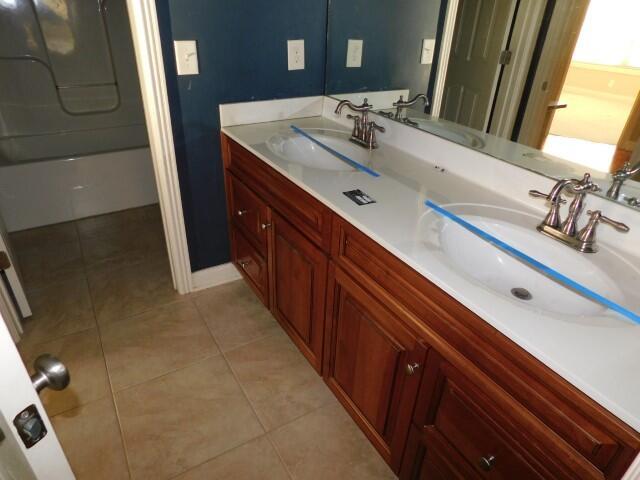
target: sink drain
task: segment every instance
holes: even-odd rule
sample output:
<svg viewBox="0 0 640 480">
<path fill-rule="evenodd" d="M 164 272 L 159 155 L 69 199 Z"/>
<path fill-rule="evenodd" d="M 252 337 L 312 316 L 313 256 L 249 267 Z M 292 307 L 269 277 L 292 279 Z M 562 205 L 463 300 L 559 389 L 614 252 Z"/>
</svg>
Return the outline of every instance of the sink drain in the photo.
<svg viewBox="0 0 640 480">
<path fill-rule="evenodd" d="M 521 287 L 516 287 L 518 288 L 512 288 L 511 290 L 511 294 L 517 298 L 521 300 L 525 300 L 525 301 L 533 299 L 532 298 L 532 296 L 530 292 L 526 289 Z"/>
</svg>

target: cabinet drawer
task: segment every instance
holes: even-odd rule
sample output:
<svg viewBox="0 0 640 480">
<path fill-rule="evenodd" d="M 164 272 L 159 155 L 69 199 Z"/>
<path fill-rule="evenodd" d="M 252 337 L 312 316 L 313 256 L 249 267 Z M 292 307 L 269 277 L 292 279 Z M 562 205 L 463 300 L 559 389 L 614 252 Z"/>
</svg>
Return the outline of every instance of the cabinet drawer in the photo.
<svg viewBox="0 0 640 480">
<path fill-rule="evenodd" d="M 413 425 L 408 440 L 399 480 L 473 480 L 482 478 L 467 462 L 444 438 L 432 429 L 421 429 Z"/>
<path fill-rule="evenodd" d="M 470 364 L 459 370 L 434 350 L 430 350 L 414 414 L 414 424 L 454 448 L 480 476 L 485 478 L 506 479 L 516 478 L 523 479 L 569 479 L 573 478 L 588 479 L 603 478 L 602 473 L 573 450 L 545 425 L 494 383 Z"/>
<path fill-rule="evenodd" d="M 302 233 L 325 252 L 329 252 L 331 240 L 332 214 L 330 209 L 247 150 L 222 133 L 222 149 L 225 168 L 231 172 L 260 197 L 273 209 L 277 211 Z"/>
<path fill-rule="evenodd" d="M 263 254 L 266 254 L 267 242 L 267 226 L 269 222 L 269 211 L 266 204 L 254 193 L 239 180 L 232 175 L 228 175 L 228 185 L 229 211 L 232 222 L 242 230 L 260 249 Z"/>
<path fill-rule="evenodd" d="M 237 227 L 231 226 L 231 233 L 232 256 L 234 263 L 267 308 L 269 306 L 268 295 L 268 275 L 267 262 L 258 250 L 248 241 Z"/>
<path fill-rule="evenodd" d="M 521 455 L 511 448 L 508 444 L 508 440 L 493 428 L 491 419 L 484 414 L 483 410 L 456 385 L 451 382 L 447 382 L 443 389 L 434 420 L 434 425 L 426 428 L 434 431 L 435 435 L 441 434 L 478 472 L 491 478 L 500 479 L 510 479 L 517 478 L 522 480 L 544 478 L 523 459 Z"/>
</svg>

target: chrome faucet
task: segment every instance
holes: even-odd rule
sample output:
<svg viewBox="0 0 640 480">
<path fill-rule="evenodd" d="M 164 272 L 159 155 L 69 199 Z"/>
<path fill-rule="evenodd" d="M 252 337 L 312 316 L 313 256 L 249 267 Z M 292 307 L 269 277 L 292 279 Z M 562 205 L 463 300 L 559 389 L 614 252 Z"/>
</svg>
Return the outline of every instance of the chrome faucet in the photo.
<svg viewBox="0 0 640 480">
<path fill-rule="evenodd" d="M 412 100 L 404 101 L 403 95 L 400 95 L 399 100 L 392 105 L 396 108 L 395 119 L 398 120 L 409 120 L 405 117 L 404 119 L 402 117 L 402 111 L 409 107 L 415 105 L 419 100 L 423 100 L 426 109 L 429 105 L 429 101 L 425 94 L 417 94 Z M 415 124 L 415 122 L 411 122 L 410 120 L 406 123 L 411 123 Z"/>
<path fill-rule="evenodd" d="M 638 162 L 632 166 L 630 162 L 626 162 L 623 167 L 612 174 L 613 181 L 611 185 L 606 194 L 608 198 L 618 199 L 620 194 L 620 190 L 624 182 L 629 178 L 635 175 L 640 172 L 640 162 Z"/>
<path fill-rule="evenodd" d="M 603 216 L 600 211 L 594 212 L 588 211 L 591 218 L 587 226 L 577 232 L 577 221 L 583 210 L 585 197 L 587 193 L 601 190 L 596 184 L 592 182 L 590 174 L 586 173 L 582 180 L 574 179 L 563 179 L 557 182 L 548 195 L 535 190 L 528 191 L 531 196 L 547 199 L 551 204 L 551 208 L 543 221 L 537 227 L 538 231 L 581 252 L 588 253 L 594 253 L 599 250 L 595 242 L 596 227 L 600 221 L 613 226 L 618 230 L 624 232 L 630 231 L 627 226 Z M 567 202 L 561 197 L 565 189 L 575 196 L 569 208 L 569 212 L 566 220 L 562 221 L 560 215 L 560 205 Z"/>
<path fill-rule="evenodd" d="M 339 102 L 335 111 L 337 115 L 341 114 L 342 110 L 346 107 L 355 112 L 360 112 L 362 116 L 348 114 L 347 118 L 354 121 L 354 126 L 350 140 L 355 143 L 371 150 L 378 148 L 376 137 L 376 131 L 384 133 L 386 129 L 372 121 L 370 121 L 368 115 L 373 106 L 368 103 L 368 99 L 366 97 L 362 105 L 355 105 L 349 100 L 343 100 Z"/>
</svg>

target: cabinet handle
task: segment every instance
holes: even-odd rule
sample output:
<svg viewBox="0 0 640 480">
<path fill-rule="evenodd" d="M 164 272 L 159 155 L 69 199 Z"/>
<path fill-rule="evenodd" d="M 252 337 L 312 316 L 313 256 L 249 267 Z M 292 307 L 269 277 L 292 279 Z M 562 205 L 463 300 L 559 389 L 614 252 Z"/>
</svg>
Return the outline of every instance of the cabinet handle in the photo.
<svg viewBox="0 0 640 480">
<path fill-rule="evenodd" d="M 251 262 L 251 260 L 247 260 L 243 261 L 239 261 L 239 266 L 240 264 L 241 268 L 245 269 L 247 265 L 249 265 Z"/>
<path fill-rule="evenodd" d="M 239 210 L 237 211 L 237 215 L 241 217 L 249 212 L 247 211 L 249 210 L 244 209 L 246 210 Z"/>
<path fill-rule="evenodd" d="M 270 223 L 262 223 L 261 225 L 261 229 L 264 230 L 265 230 L 271 227 L 273 225 Z"/>
<path fill-rule="evenodd" d="M 487 455 L 489 456 L 484 456 L 480 458 L 479 463 L 480 468 L 485 471 L 491 471 L 495 464 L 496 458 L 494 455 Z"/>
<path fill-rule="evenodd" d="M 406 374 L 410 376 L 416 373 L 416 371 L 418 371 L 420 367 L 420 364 L 416 363 L 412 363 L 414 364 L 407 364 L 406 369 Z"/>
</svg>

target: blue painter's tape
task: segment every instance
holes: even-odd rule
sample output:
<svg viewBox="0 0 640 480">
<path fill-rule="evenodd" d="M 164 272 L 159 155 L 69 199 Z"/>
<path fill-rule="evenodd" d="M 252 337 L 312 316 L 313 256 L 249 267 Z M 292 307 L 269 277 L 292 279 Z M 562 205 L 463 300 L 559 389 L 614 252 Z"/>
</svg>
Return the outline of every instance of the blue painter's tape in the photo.
<svg viewBox="0 0 640 480">
<path fill-rule="evenodd" d="M 303 136 L 338 158 L 353 167 L 374 177 L 378 177 L 381 175 L 379 173 L 353 160 L 319 141 L 306 132 L 299 128 L 293 125 L 290 125 L 291 129 L 295 132 Z"/>
<path fill-rule="evenodd" d="M 566 285 L 572 289 L 589 298 L 625 316 L 637 324 L 640 324 L 640 315 L 633 312 L 606 298 L 538 261 L 506 243 L 475 226 L 431 201 L 427 200 L 425 204 L 441 215 L 453 221 L 497 247 L 509 253 L 531 265 L 538 270 Z"/>
</svg>

